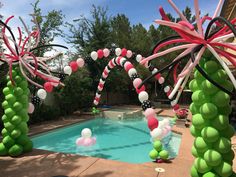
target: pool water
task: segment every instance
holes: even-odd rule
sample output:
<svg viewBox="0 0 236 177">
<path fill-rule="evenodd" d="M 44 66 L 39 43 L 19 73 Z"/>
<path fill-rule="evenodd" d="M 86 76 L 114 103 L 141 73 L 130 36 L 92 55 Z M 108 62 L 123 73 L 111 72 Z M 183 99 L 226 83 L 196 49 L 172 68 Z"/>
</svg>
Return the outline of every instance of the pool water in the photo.
<svg viewBox="0 0 236 177">
<path fill-rule="evenodd" d="M 97 118 L 92 120 L 58 129 L 31 137 L 34 144 L 34 148 L 58 152 L 77 154 L 97 157 L 132 163 L 139 163 L 150 162 L 151 160 L 148 155 L 150 150 L 153 148 L 150 139 L 149 129 L 148 129 L 146 120 L 144 119 L 119 121 L 106 119 L 102 118 Z M 94 146 L 86 147 L 79 147 L 74 143 L 79 136 L 83 128 L 90 128 L 97 140 L 97 142 Z M 181 139 L 181 135 L 176 134 L 172 133 L 171 139 L 167 148 L 170 154 L 170 157 L 173 158 L 177 156 Z"/>
</svg>

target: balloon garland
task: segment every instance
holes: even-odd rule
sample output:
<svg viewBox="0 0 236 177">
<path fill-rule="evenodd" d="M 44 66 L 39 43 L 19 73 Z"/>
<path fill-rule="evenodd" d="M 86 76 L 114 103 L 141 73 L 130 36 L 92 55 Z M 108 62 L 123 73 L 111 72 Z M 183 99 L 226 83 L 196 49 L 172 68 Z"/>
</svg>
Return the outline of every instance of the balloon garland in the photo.
<svg viewBox="0 0 236 177">
<path fill-rule="evenodd" d="M 162 72 L 167 70 L 171 67 L 176 68 L 179 62 L 185 58 L 190 58 L 182 72 L 177 76 L 174 70 L 176 83 L 174 88 L 169 95 L 170 100 L 177 94 L 176 101 L 180 93 L 179 88 L 184 88 L 189 78 L 192 71 L 196 68 L 194 72 L 194 79 L 190 83 L 190 88 L 193 92 L 192 99 L 193 103 L 189 106 L 193 115 L 191 131 L 192 135 L 196 138 L 192 149 L 192 153 L 196 158 L 192 167 L 191 172 L 191 177 L 222 176 L 226 177 L 235 175 L 232 169 L 234 154 L 231 148 L 231 138 L 234 133 L 233 127 L 229 123 L 228 116 L 231 112 L 230 105 L 230 97 L 233 93 L 233 88 L 236 88 L 236 81 L 224 60 L 220 59 L 223 57 L 236 67 L 236 55 L 222 49 L 222 47 L 236 51 L 235 44 L 226 41 L 230 38 L 236 36 L 236 32 L 235 25 L 236 19 L 228 21 L 222 17 L 217 17 L 218 13 L 223 1 L 220 0 L 213 17 L 204 17 L 200 18 L 200 14 L 197 0 L 194 0 L 196 18 L 197 30 L 193 26 L 180 11 L 173 2 L 169 0 L 169 2 L 176 12 L 180 15 L 181 21 L 176 23 L 169 20 L 162 7 L 160 9 L 160 13 L 163 19 L 155 21 L 156 23 L 170 27 L 177 32 L 178 36 L 170 37 L 161 41 L 159 47 L 156 48 L 156 53 L 142 60 L 140 63 L 144 65 L 150 61 L 175 51 L 185 49 L 173 61 L 165 67 L 154 73 L 139 85 L 139 89 L 151 78 Z M 207 20 L 211 20 L 208 25 L 204 34 L 202 23 Z M 181 43 L 163 51 L 161 49 L 171 44 L 177 44 Z M 213 32 L 212 28 L 214 23 L 218 28 Z M 228 80 L 228 76 L 231 81 L 231 84 Z"/>
<path fill-rule="evenodd" d="M 117 66 L 121 66 L 126 71 L 133 82 L 133 85 L 136 90 L 140 103 L 141 101 L 141 106 L 144 111 L 144 115 L 146 116 L 148 123 L 148 128 L 149 126 L 151 136 L 153 141 L 162 139 L 168 135 L 170 135 L 171 129 L 171 128 L 169 120 L 163 119 L 165 120 L 159 122 L 156 116 L 155 110 L 152 107 L 151 101 L 147 98 L 149 98 L 148 93 L 144 90 L 146 90 L 145 85 L 140 88 L 137 87 L 143 82 L 137 73 L 137 72 L 132 63 L 125 58 L 123 57 L 126 56 L 130 58 L 131 58 L 134 53 L 131 51 L 124 48 L 121 50 L 122 49 L 116 47 L 115 52 L 118 57 L 114 58 L 109 61 L 107 66 L 104 69 L 100 80 L 98 85 L 96 94 L 93 102 L 96 107 L 99 104 L 101 93 L 104 87 L 105 81 L 109 74 L 111 70 L 112 69 Z M 102 58 L 103 56 L 108 57 L 110 53 L 108 48 L 103 50 L 99 49 L 97 52 L 93 51 L 92 53 L 91 51 L 91 57 L 93 60 L 97 60 L 98 58 Z M 136 58 L 137 60 L 141 60 L 142 56 L 137 54 Z"/>
<path fill-rule="evenodd" d="M 53 59 L 61 53 L 58 53 L 51 57 L 38 57 L 34 55 L 33 51 L 46 47 L 57 47 L 68 48 L 57 44 L 53 44 L 38 46 L 40 35 L 40 29 L 35 16 L 32 15 L 33 20 L 32 20 L 36 27 L 31 33 L 24 22 L 21 17 L 20 19 L 28 36 L 23 37 L 22 32 L 20 27 L 18 27 L 19 39 L 17 42 L 13 33 L 8 25 L 9 22 L 14 16 L 9 17 L 5 22 L 1 21 L 0 22 L 1 27 L 2 25 L 1 36 L 5 50 L 0 52 L 0 61 L 7 63 L 9 67 L 9 73 L 7 77 L 7 85 L 3 90 L 5 97 L 5 99 L 2 104 L 4 110 L 4 114 L 2 117 L 4 127 L 2 131 L 3 138 L 0 144 L 0 155 L 18 156 L 23 153 L 31 151 L 33 146 L 32 142 L 27 135 L 28 131 L 28 127 L 27 123 L 29 119 L 28 113 L 33 113 L 34 109 L 34 104 L 39 104 L 40 100 L 44 100 L 47 96 L 47 92 L 52 92 L 54 87 L 59 85 L 63 85 L 60 78 L 53 76 L 52 74 L 62 75 L 63 74 L 50 71 L 50 69 L 45 62 Z M 28 100 L 30 92 L 28 86 L 28 82 L 39 88 L 37 91 L 37 95 L 33 96 L 31 104 Z M 35 82 L 32 78 L 34 78 L 37 77 L 45 81 L 43 85 Z M 83 59 L 78 59 L 76 63 L 79 67 L 82 67 L 84 62 Z M 76 67 L 71 61 L 69 70 L 76 71 Z M 10 33 L 10 37 L 6 35 L 6 29 Z M 69 71 L 64 73 L 69 74 Z M 12 43 L 14 47 L 11 46 Z"/>
</svg>

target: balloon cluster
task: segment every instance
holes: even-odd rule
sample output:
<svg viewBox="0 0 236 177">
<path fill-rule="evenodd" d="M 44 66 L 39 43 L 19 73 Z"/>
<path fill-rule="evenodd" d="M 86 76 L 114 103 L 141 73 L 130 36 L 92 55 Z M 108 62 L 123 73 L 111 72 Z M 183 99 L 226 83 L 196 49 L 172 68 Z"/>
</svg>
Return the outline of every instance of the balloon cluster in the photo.
<svg viewBox="0 0 236 177">
<path fill-rule="evenodd" d="M 159 163 L 164 161 L 168 159 L 169 157 L 169 153 L 168 151 L 163 149 L 163 145 L 162 145 L 161 141 L 157 141 L 159 140 L 155 141 L 153 144 L 153 148 L 155 148 L 149 152 L 149 157 Z"/>
<path fill-rule="evenodd" d="M 96 138 L 94 137 L 92 137 L 92 131 L 88 128 L 84 128 L 81 132 L 81 137 L 76 140 L 76 144 L 79 146 L 91 146 L 95 144 L 96 144 Z"/>
</svg>

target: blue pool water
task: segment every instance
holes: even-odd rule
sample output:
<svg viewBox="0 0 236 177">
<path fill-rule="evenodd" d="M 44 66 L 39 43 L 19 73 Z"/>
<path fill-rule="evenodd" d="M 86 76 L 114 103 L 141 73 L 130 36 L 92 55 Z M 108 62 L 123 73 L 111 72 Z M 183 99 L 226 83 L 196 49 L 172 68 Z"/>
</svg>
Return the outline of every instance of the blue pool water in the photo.
<svg viewBox="0 0 236 177">
<path fill-rule="evenodd" d="M 151 160 L 148 155 L 150 150 L 152 150 L 152 143 L 151 145 L 149 130 L 147 126 L 147 122 L 143 119 L 134 120 L 130 121 L 118 121 L 101 118 L 98 118 L 81 123 L 76 124 L 55 130 L 42 134 L 33 137 L 32 140 L 34 144 L 34 148 L 48 150 L 50 151 L 67 153 L 78 154 L 103 158 L 132 163 L 139 163 L 150 162 Z M 80 133 L 83 128 L 90 128 L 97 140 L 97 142 L 94 146 L 88 147 L 78 147 L 75 143 L 76 139 L 80 137 Z M 167 148 L 170 153 L 170 157 L 176 157 L 178 153 L 179 147 L 181 140 L 181 135 L 176 134 L 172 133 L 171 139 Z"/>
</svg>

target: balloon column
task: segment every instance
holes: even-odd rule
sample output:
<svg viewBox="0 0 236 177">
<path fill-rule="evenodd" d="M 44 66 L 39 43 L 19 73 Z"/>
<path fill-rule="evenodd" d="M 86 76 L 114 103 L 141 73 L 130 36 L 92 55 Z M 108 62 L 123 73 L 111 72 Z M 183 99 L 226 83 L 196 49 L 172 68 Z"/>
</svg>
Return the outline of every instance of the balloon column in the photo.
<svg viewBox="0 0 236 177">
<path fill-rule="evenodd" d="M 76 140 L 77 147 L 78 146 L 90 146 L 96 144 L 96 138 L 94 137 L 92 137 L 92 131 L 88 128 L 84 128 L 81 132 L 81 137 Z"/>
<path fill-rule="evenodd" d="M 101 93 L 104 87 L 105 81 L 109 74 L 111 70 L 112 69 L 116 66 L 121 66 L 126 71 L 133 82 L 133 85 L 136 90 L 140 103 L 141 101 L 141 106 L 144 111 L 144 115 L 146 116 L 148 124 L 153 141 L 155 140 L 159 140 L 163 138 L 169 134 L 170 136 L 171 128 L 170 123 L 168 120 L 164 119 L 165 120 L 159 122 L 156 116 L 155 110 L 152 107 L 151 100 L 150 102 L 148 94 L 145 90 L 145 85 L 140 88 L 137 87 L 142 83 L 142 82 L 136 70 L 131 62 L 127 60 L 124 56 L 131 58 L 131 57 L 134 53 L 131 51 L 124 48 L 121 50 L 122 49 L 116 47 L 115 52 L 118 57 L 114 58 L 109 61 L 107 66 L 104 69 L 100 80 L 97 88 L 97 92 L 94 100 L 94 104 L 96 107 L 99 103 L 101 95 Z M 91 54 L 91 58 L 95 60 L 100 57 L 106 56 L 106 57 L 110 55 L 110 50 L 108 49 L 101 50 L 101 49 L 96 52 L 94 50 Z M 141 60 L 142 56 L 138 54 L 135 59 Z M 97 54 L 100 53 L 99 55 Z"/>
<path fill-rule="evenodd" d="M 236 87 L 236 81 L 225 62 L 227 60 L 234 66 L 236 66 L 236 56 L 222 48 L 227 48 L 236 51 L 235 44 L 228 42 L 228 38 L 236 37 L 236 31 L 235 26 L 236 18 L 229 22 L 222 17 L 217 17 L 223 2 L 224 1 L 220 0 L 213 17 L 206 16 L 201 18 L 199 10 L 198 1 L 194 0 L 196 21 L 197 29 L 190 23 L 173 2 L 169 0 L 170 4 L 179 15 L 182 20 L 177 23 L 171 22 L 161 6 L 160 9 L 162 20 L 155 20 L 156 23 L 167 26 L 175 30 L 178 35 L 169 37 L 163 40 L 156 53 L 142 60 L 141 64 L 145 65 L 148 61 L 165 55 L 178 50 L 185 50 L 177 56 L 174 61 L 158 71 L 143 81 L 139 88 L 148 80 L 158 74 L 172 67 L 176 67 L 180 61 L 186 58 L 190 58 L 182 72 L 176 77 L 177 81 L 174 88 L 169 95 L 169 99 L 177 100 L 180 91 L 186 84 L 194 68 L 195 68 L 194 75 L 195 79 L 190 83 L 190 87 L 193 92 L 192 99 L 193 103 L 191 104 L 190 109 L 193 115 L 193 125 L 191 128 L 191 132 L 195 138 L 194 145 L 192 149 L 192 153 L 196 158 L 191 170 L 192 177 L 207 176 L 233 176 L 232 168 L 234 155 L 231 149 L 231 138 L 233 135 L 233 128 L 229 123 L 228 116 L 231 111 L 229 103 L 230 97 L 233 93 L 233 87 Z M 206 20 L 210 20 L 205 32 L 202 25 Z M 177 44 L 173 47 L 162 51 L 159 50 L 171 44 Z M 172 98 L 177 94 L 176 99 Z M 223 56 L 226 60 L 221 60 Z M 228 77 L 232 81 L 228 82 Z M 213 25 L 217 28 L 212 29 Z"/>
<path fill-rule="evenodd" d="M 67 48 L 61 45 L 55 44 L 46 45 L 42 46 L 38 46 L 40 38 L 40 29 L 34 14 L 32 16 L 35 27 L 31 33 L 27 27 L 27 26 L 21 18 L 20 19 L 25 29 L 25 33 L 27 36 L 23 37 L 20 26 L 17 28 L 19 33 L 19 39 L 17 42 L 13 33 L 8 25 L 9 21 L 14 17 L 12 16 L 4 22 L 0 21 L 0 25 L 2 26 L 1 34 L 5 51 L 1 51 L 0 56 L 0 61 L 8 63 L 9 69 L 9 73 L 7 77 L 7 86 L 3 90 L 5 97 L 5 101 L 1 104 L 4 110 L 4 114 L 2 117 L 4 127 L 2 131 L 3 138 L 0 144 L 0 155 L 4 155 L 17 156 L 25 152 L 31 151 L 32 147 L 32 143 L 27 135 L 28 131 L 28 127 L 27 123 L 29 119 L 28 113 L 32 113 L 34 110 L 34 104 L 29 103 L 28 99 L 30 92 L 27 84 L 30 83 L 41 89 L 37 90 L 37 98 L 36 96 L 32 98 L 33 103 L 39 103 L 41 98 L 43 100 L 47 97 L 47 92 L 52 92 L 53 88 L 63 84 L 60 82 L 60 78 L 54 76 L 45 62 L 53 59 L 60 54 L 60 53 L 50 57 L 37 57 L 34 55 L 34 51 L 44 47 L 54 47 L 52 46 Z M 34 77 L 40 78 L 45 81 L 43 85 L 35 82 L 32 78 L 36 78 Z M 6 29 L 10 33 L 10 37 L 6 35 Z M 81 60 L 77 65 L 81 64 Z"/>
</svg>

